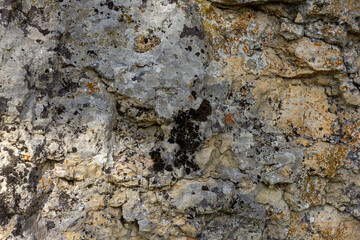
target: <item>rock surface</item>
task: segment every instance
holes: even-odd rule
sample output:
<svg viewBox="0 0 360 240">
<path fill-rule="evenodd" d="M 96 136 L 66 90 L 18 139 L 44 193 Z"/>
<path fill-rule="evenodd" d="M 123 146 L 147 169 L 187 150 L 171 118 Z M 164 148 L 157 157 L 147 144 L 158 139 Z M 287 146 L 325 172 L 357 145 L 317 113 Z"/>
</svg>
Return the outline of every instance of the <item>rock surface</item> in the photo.
<svg viewBox="0 0 360 240">
<path fill-rule="evenodd" d="M 0 239 L 72 239 L 169 239 L 173 240 L 210 239 L 358 239 L 360 232 L 360 3 L 356 0 L 226 0 L 0 0 Z"/>
</svg>

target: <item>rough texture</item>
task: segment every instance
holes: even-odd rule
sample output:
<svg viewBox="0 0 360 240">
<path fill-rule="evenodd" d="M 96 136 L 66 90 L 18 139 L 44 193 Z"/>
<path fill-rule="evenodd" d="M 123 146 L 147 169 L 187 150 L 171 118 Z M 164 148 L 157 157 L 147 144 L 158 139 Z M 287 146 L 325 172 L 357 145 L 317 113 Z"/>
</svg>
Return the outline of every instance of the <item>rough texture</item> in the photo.
<svg viewBox="0 0 360 240">
<path fill-rule="evenodd" d="M 210 0 L 0 0 L 0 239 L 169 239 L 174 240 L 207 239 L 358 239 L 360 232 L 360 3 L 356 0 L 276 0 Z"/>
</svg>

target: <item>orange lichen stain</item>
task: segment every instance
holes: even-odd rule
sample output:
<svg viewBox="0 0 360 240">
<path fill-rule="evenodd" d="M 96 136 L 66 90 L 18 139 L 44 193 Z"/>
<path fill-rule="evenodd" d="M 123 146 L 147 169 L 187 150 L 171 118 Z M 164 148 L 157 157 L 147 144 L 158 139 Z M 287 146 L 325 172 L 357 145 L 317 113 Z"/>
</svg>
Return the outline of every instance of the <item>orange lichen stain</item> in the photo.
<svg viewBox="0 0 360 240">
<path fill-rule="evenodd" d="M 95 86 L 99 85 L 98 84 L 97 82 L 93 83 L 90 83 L 90 81 L 87 85 L 87 89 L 88 87 L 90 91 L 87 92 L 90 94 L 92 94 L 96 91 L 94 90 L 100 91 L 100 88 Z"/>
<path fill-rule="evenodd" d="M 275 221 L 275 222 L 279 223 L 284 220 L 285 220 L 286 216 L 286 214 L 282 212 L 275 212 L 271 210 L 266 210 L 266 215 L 268 216 L 271 221 Z"/>
<path fill-rule="evenodd" d="M 223 122 L 229 125 L 237 123 L 236 122 L 236 120 L 233 114 L 231 113 L 227 113 L 229 114 L 226 114 L 223 120 Z"/>
<path fill-rule="evenodd" d="M 306 223 L 302 222 L 301 221 L 301 216 L 298 215 L 291 212 L 290 215 L 290 221 L 289 225 L 288 234 L 290 237 L 297 237 L 304 236 L 308 227 Z"/>
<path fill-rule="evenodd" d="M 294 213 L 290 213 L 290 221 L 289 223 L 288 234 L 290 237 L 298 239 L 299 238 L 304 239 L 307 234 L 311 233 L 311 239 L 318 240 L 343 240 L 347 239 L 347 226 L 342 222 L 337 228 L 333 228 L 326 226 L 322 226 L 318 224 L 314 223 L 305 222 L 301 221 L 302 219 L 301 214 Z"/>
<path fill-rule="evenodd" d="M 191 95 L 188 96 L 188 97 L 191 103 L 194 103 L 195 100 L 193 96 Z"/>
<path fill-rule="evenodd" d="M 343 65 L 343 61 L 342 60 L 340 51 L 337 49 L 332 50 L 328 49 L 327 52 L 330 56 L 335 56 L 335 60 L 334 57 L 327 57 L 329 58 L 322 57 L 323 62 L 324 62 L 322 67 L 324 68 L 328 68 L 330 70 L 335 70 L 342 66 Z"/>
<path fill-rule="evenodd" d="M 331 15 L 335 17 L 342 17 L 346 21 L 350 20 L 349 16 L 345 16 L 348 15 L 345 13 L 349 12 L 353 12 L 352 11 L 356 12 L 360 11 L 360 5 L 358 0 L 330 0 L 326 2 L 328 3 L 324 8 L 324 5 L 319 2 L 315 2 L 312 4 L 312 8 L 309 14 L 320 15 L 324 14 L 325 13 Z"/>
<path fill-rule="evenodd" d="M 142 8 L 141 13 L 144 13 L 145 11 L 145 9 L 143 9 Z"/>
<path fill-rule="evenodd" d="M 30 155 L 26 155 L 25 153 L 24 157 L 27 161 L 28 160 L 30 159 Z"/>
<path fill-rule="evenodd" d="M 345 233 L 347 229 L 347 228 L 344 223 L 341 223 L 339 227 L 335 229 L 333 228 L 329 228 L 321 230 L 320 226 L 316 225 L 314 226 L 319 230 L 317 231 L 321 233 L 318 235 L 314 236 L 314 240 L 346 240 Z"/>
<path fill-rule="evenodd" d="M 318 143 L 320 144 L 315 145 L 321 148 L 315 148 L 315 153 L 310 155 L 304 163 L 304 165 L 314 170 L 315 169 L 314 173 L 322 176 L 326 176 L 332 178 L 336 176 L 337 172 L 344 164 L 346 160 L 347 156 L 349 152 L 349 148 L 343 145 L 330 145 L 321 146 L 325 144 Z"/>
<path fill-rule="evenodd" d="M 303 181 L 303 185 L 300 187 L 302 188 L 300 192 L 302 193 L 301 198 L 304 204 L 309 205 L 307 206 L 312 207 L 323 204 L 322 203 L 322 198 L 320 192 L 325 188 L 326 184 L 325 182 L 317 178 L 312 178 L 308 176 L 305 176 Z"/>
<path fill-rule="evenodd" d="M 252 54 L 252 53 L 249 49 L 247 45 L 245 45 L 242 50 L 243 50 L 243 51 L 247 56 L 251 56 Z"/>
<path fill-rule="evenodd" d="M 352 124 L 353 123 L 346 124 L 343 130 L 344 134 L 345 132 L 345 136 L 343 139 L 344 142 L 349 146 L 352 151 L 354 151 L 359 148 L 360 148 L 360 120 L 358 120 L 358 121 Z"/>
<path fill-rule="evenodd" d="M 200 0 L 195 0 L 199 7 L 199 13 L 206 38 L 205 39 L 212 47 L 215 54 L 214 56 L 210 56 L 210 58 L 217 58 L 218 53 L 223 53 L 227 55 L 244 50 L 242 48 L 245 38 L 259 34 L 259 28 L 256 21 L 258 18 L 256 12 L 250 9 L 243 9 L 239 12 L 234 12 L 222 11 L 212 5 L 210 1 Z M 263 45 L 266 47 L 272 38 L 271 34 L 266 34 L 262 39 Z"/>
</svg>

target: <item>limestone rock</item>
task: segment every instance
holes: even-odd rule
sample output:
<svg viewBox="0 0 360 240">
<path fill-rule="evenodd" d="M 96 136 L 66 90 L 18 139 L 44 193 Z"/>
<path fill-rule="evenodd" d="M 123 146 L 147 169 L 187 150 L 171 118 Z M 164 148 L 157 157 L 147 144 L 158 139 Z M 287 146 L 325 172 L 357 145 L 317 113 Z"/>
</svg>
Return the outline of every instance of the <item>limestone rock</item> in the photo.
<svg viewBox="0 0 360 240">
<path fill-rule="evenodd" d="M 360 34 L 360 0 L 350 0 L 75 0 L 0 0 L 0 240 L 124 239 L 218 240 L 245 239 L 357 239 L 360 234 Z"/>
<path fill-rule="evenodd" d="M 304 33 L 304 27 L 301 25 L 299 25 L 288 23 L 283 22 L 281 25 L 281 29 L 280 31 L 282 36 L 287 39 L 290 40 L 294 40 L 298 39 L 302 37 Z"/>
</svg>

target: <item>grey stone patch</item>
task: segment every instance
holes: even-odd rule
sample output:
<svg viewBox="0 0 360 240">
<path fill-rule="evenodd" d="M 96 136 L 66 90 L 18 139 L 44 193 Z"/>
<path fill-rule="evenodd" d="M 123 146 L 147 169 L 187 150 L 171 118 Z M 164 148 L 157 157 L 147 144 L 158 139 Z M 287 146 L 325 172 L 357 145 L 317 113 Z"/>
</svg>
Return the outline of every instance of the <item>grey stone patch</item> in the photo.
<svg viewBox="0 0 360 240">
<path fill-rule="evenodd" d="M 281 25 L 280 34 L 285 38 L 288 40 L 295 40 L 301 38 L 304 34 L 304 26 L 296 24 L 285 22 L 284 21 Z"/>
<path fill-rule="evenodd" d="M 108 80 L 107 84 L 122 95 L 135 98 L 145 106 L 153 108 L 162 117 L 169 118 L 182 108 L 189 108 L 192 104 L 187 97 L 192 94 L 188 86 L 197 78 L 203 78 L 205 72 L 203 65 L 206 61 L 206 55 L 200 62 L 196 54 L 186 50 L 188 42 L 176 40 L 183 33 L 182 25 L 190 26 L 190 19 L 186 19 L 182 12 L 177 11 L 176 5 L 167 5 L 165 10 L 160 15 L 156 15 L 164 6 L 157 2 L 153 4 L 159 5 L 157 10 L 146 5 L 145 12 L 163 19 L 157 22 L 146 22 L 145 15 L 135 11 L 137 3 L 131 3 L 131 9 L 127 2 L 123 2 L 121 11 L 116 12 L 89 3 L 83 6 L 75 2 L 71 4 L 71 8 L 63 7 L 63 11 L 71 13 L 78 9 L 91 13 L 80 22 L 69 19 L 62 19 L 63 23 L 72 28 L 70 35 L 73 41 L 69 41 L 57 50 L 66 57 L 65 61 L 76 66 L 89 67 L 93 69 Z M 148 34 L 156 35 L 161 41 L 159 45 L 145 52 L 133 55 L 132 47 L 139 36 L 144 36 Z M 204 43 L 198 38 L 192 40 L 192 48 L 204 48 Z M 99 30 L 106 35 L 113 34 L 118 35 L 116 39 L 108 38 L 102 39 L 97 37 Z M 100 59 L 95 59 L 87 54 L 88 51 L 94 51 Z M 167 23 L 161 31 L 157 30 L 160 22 Z M 198 22 L 192 29 L 195 31 L 201 28 Z M 90 31 L 84 31 L 83 25 L 91 26 Z M 85 41 L 89 42 L 85 48 L 80 44 Z M 136 28 L 136 23 L 141 23 L 141 28 Z M 93 8 L 99 9 L 99 13 L 94 13 Z M 103 47 L 103 41 L 107 41 L 107 45 Z M 74 49 L 70 53 L 64 49 Z M 140 81 L 132 81 L 136 78 Z M 181 30 L 178 29 L 181 24 Z"/>
<path fill-rule="evenodd" d="M 329 23 L 325 23 L 321 21 L 317 21 L 317 22 L 309 24 L 306 25 L 305 31 L 305 35 L 313 39 L 320 39 L 330 44 L 334 44 L 339 45 L 343 47 L 347 44 L 346 38 L 347 34 L 346 26 L 344 25 L 338 25 Z"/>
</svg>

